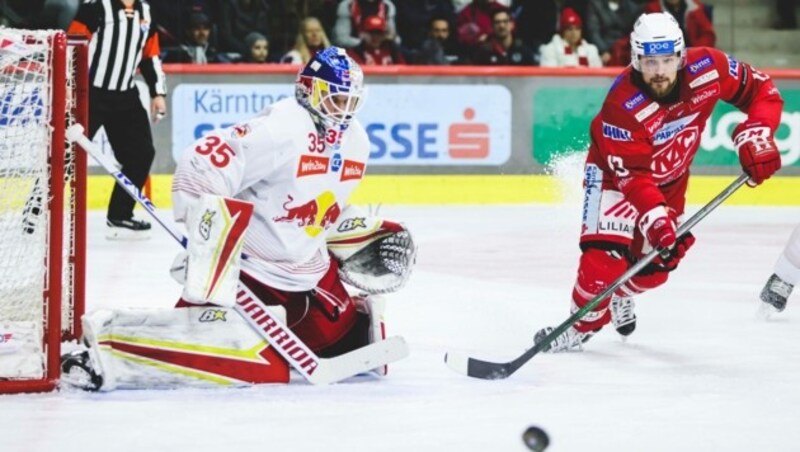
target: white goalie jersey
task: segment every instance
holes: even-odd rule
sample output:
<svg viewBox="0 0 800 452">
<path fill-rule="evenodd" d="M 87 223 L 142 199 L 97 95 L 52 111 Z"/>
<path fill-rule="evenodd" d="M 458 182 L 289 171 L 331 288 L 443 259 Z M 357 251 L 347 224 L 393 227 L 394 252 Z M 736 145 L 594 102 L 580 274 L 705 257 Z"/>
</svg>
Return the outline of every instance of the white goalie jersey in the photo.
<svg viewBox="0 0 800 452">
<path fill-rule="evenodd" d="M 202 192 L 250 202 L 254 205 L 253 217 L 246 232 L 243 251 L 248 257 L 242 261 L 242 268 L 264 284 L 286 291 L 303 291 L 313 289 L 330 265 L 326 242 L 327 233 L 339 217 L 349 197 L 364 176 L 369 152 L 369 140 L 358 120 L 352 120 L 348 129 L 341 133 L 333 129 L 320 136 L 309 114 L 293 97 L 276 103 L 254 118 L 226 129 L 215 131 L 198 140 L 185 150 L 177 166 L 172 188 L 176 221 L 185 222 L 189 208 Z"/>
</svg>

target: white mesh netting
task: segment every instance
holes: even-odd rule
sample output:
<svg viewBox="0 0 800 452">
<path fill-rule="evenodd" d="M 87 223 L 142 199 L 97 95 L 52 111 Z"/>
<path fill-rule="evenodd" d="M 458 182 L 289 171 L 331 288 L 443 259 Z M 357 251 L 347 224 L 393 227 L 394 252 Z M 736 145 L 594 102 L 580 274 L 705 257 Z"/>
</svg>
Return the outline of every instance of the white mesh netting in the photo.
<svg viewBox="0 0 800 452">
<path fill-rule="evenodd" d="M 0 378 L 39 378 L 44 370 L 42 346 L 43 330 L 46 326 L 46 308 L 44 303 L 48 261 L 48 239 L 51 214 L 47 208 L 47 200 L 54 195 L 49 186 L 50 173 L 49 160 L 51 149 L 51 100 L 54 87 L 51 82 L 52 54 L 49 38 L 56 32 L 0 29 Z M 62 278 L 66 302 L 71 298 L 71 278 L 70 267 L 65 262 Z M 71 231 L 70 223 L 65 222 L 63 256 L 68 257 Z M 63 309 L 62 316 L 67 327 L 71 318 L 71 309 Z M 66 194 L 65 210 L 71 205 L 71 196 Z M 75 174 L 67 170 L 64 174 Z"/>
</svg>

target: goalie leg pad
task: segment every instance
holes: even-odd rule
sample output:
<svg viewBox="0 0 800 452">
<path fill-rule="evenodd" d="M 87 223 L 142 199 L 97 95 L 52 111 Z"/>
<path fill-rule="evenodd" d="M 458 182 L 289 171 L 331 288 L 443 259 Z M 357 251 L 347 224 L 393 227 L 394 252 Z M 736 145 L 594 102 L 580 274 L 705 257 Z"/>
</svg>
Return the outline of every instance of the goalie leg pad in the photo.
<svg viewBox="0 0 800 452">
<path fill-rule="evenodd" d="M 287 362 L 233 310 L 216 307 L 193 307 L 182 309 L 127 309 L 98 311 L 83 316 L 84 340 L 87 345 L 92 368 L 102 379 L 101 391 L 120 389 L 145 389 L 191 387 L 234 387 L 265 383 L 287 383 L 289 379 L 289 367 Z M 285 318 L 284 310 L 279 307 L 270 307 L 279 318 Z"/>
<path fill-rule="evenodd" d="M 307 292 L 287 292 L 267 286 L 246 273 L 242 273 L 242 282 L 261 300 L 268 305 L 280 305 L 286 308 L 287 315 L 287 324 L 298 337 L 316 354 L 332 346 L 344 338 L 357 322 L 356 308 L 350 296 L 343 285 L 338 275 L 338 265 L 332 260 L 329 268 L 314 290 Z"/>
<path fill-rule="evenodd" d="M 183 299 L 198 304 L 210 302 L 224 306 L 234 306 L 236 297 L 236 288 L 239 278 L 241 249 L 244 242 L 245 232 L 253 212 L 252 203 L 207 194 L 203 194 L 190 207 L 186 224 L 188 232 L 187 259 Z M 175 274 L 175 263 L 171 272 Z"/>
</svg>

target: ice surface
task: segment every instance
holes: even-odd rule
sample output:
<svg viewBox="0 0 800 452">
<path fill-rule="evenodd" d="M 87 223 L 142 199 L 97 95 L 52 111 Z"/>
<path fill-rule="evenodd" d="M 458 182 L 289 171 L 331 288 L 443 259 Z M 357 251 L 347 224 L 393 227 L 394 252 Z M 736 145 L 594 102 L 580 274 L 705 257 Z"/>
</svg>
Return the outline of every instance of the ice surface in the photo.
<svg viewBox="0 0 800 452">
<path fill-rule="evenodd" d="M 624 344 L 611 328 L 593 337 L 582 354 L 539 355 L 506 381 L 474 380 L 454 373 L 442 363 L 447 349 L 495 360 L 506 360 L 524 351 L 538 327 L 557 324 L 566 319 L 577 260 L 580 205 L 562 206 L 383 207 L 382 214 L 405 221 L 415 233 L 421 249 L 415 273 L 406 289 L 388 299 L 387 320 L 389 334 L 403 334 L 411 346 L 411 357 L 390 367 L 390 376 L 383 380 L 363 378 L 328 387 L 314 387 L 296 379 L 291 385 L 230 390 L 119 391 L 102 395 L 67 390 L 56 394 L 0 396 L 0 452 L 35 451 L 349 451 L 525 451 L 520 435 L 530 425 L 539 425 L 551 435 L 550 451 L 791 451 L 800 448 L 800 299 L 790 299 L 787 310 L 768 321 L 756 321 L 758 294 L 800 214 L 799 208 L 720 208 L 696 227 L 698 242 L 667 285 L 637 299 L 638 329 Z M 167 273 L 178 246 L 156 228 L 152 241 L 135 243 L 105 241 L 101 212 L 90 213 L 88 305 L 90 309 L 130 306 L 170 307 L 181 291 Z"/>
</svg>

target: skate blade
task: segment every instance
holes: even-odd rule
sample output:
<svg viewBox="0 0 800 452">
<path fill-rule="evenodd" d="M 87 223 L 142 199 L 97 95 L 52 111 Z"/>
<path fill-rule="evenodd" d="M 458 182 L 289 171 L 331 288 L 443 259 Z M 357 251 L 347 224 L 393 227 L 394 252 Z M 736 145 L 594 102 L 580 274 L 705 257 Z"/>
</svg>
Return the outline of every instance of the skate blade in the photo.
<svg viewBox="0 0 800 452">
<path fill-rule="evenodd" d="M 756 312 L 756 319 L 764 321 L 769 320 L 773 314 L 777 314 L 779 311 L 775 307 L 768 303 L 761 302 L 757 311 Z"/>
</svg>

